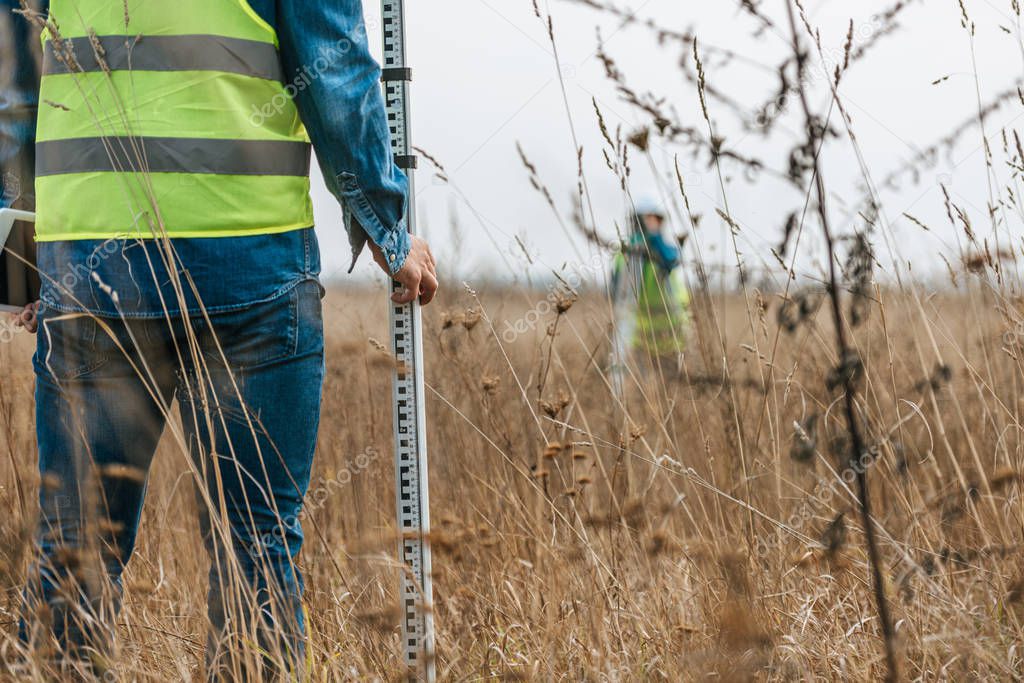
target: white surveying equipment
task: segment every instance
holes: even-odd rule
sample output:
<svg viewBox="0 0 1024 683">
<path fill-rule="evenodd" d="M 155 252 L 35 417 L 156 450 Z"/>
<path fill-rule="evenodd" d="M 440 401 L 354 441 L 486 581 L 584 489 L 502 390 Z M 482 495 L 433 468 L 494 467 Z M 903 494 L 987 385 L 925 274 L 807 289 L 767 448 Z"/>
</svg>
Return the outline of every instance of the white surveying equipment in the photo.
<svg viewBox="0 0 1024 683">
<path fill-rule="evenodd" d="M 6 247 L 16 221 L 35 222 L 35 213 L 7 208 L 0 208 L 0 312 L 20 312 L 26 304 L 32 302 L 27 300 L 9 300 L 7 286 L 7 256 Z M 13 263 L 16 257 L 11 257 Z"/>
<path fill-rule="evenodd" d="M 429 519 L 426 430 L 425 425 L 423 363 L 420 303 L 416 300 L 404 305 L 389 303 L 389 315 L 391 342 L 396 364 L 393 385 L 397 526 L 399 538 L 399 559 L 403 566 L 400 582 L 401 645 L 408 670 L 408 680 L 433 682 L 435 678 L 435 661 Z M 392 149 L 396 164 L 407 172 L 409 183 L 407 226 L 411 234 L 416 234 L 413 169 L 417 166 L 410 138 L 409 83 L 413 74 L 406 64 L 404 0 L 382 0 L 383 50 L 382 76 L 386 113 L 391 135 Z M 402 285 L 392 280 L 392 292 L 400 291 Z"/>
<path fill-rule="evenodd" d="M 13 226 L 16 221 L 35 222 L 35 213 L 7 208 L 0 208 L 0 249 L 5 245 Z"/>
</svg>

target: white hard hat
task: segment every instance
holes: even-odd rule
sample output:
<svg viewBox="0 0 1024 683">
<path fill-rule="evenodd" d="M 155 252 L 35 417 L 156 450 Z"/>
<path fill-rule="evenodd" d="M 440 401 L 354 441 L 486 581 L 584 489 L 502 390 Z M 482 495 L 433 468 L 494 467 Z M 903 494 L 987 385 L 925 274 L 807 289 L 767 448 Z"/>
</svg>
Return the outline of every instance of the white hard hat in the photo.
<svg viewBox="0 0 1024 683">
<path fill-rule="evenodd" d="M 667 217 L 666 211 L 660 201 L 650 196 L 642 196 L 634 202 L 634 213 L 639 216 L 653 215 L 663 218 Z"/>
</svg>

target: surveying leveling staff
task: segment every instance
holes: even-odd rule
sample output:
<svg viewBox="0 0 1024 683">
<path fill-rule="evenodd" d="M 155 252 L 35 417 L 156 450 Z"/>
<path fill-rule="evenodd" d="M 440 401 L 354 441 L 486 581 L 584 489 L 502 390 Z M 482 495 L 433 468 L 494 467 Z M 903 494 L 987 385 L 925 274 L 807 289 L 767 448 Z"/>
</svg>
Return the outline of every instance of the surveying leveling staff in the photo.
<svg viewBox="0 0 1024 683">
<path fill-rule="evenodd" d="M 430 247 L 406 231 L 407 179 L 393 163 L 377 65 L 369 53 L 360 0 L 177 0 L 173 1 L 51 0 L 49 10 L 61 37 L 45 36 L 40 91 L 19 94 L 40 105 L 35 142 L 38 260 L 44 283 L 36 320 L 28 310 L 21 322 L 40 331 L 34 359 L 42 510 L 38 538 L 42 553 L 30 579 L 29 594 L 49 604 L 55 634 L 66 650 L 103 646 L 114 622 L 100 595 L 119 592 L 120 575 L 133 550 L 148 470 L 172 400 L 180 404 L 184 434 L 202 479 L 197 487 L 202 528 L 211 559 L 209 613 L 212 629 L 208 658 L 214 667 L 229 653 L 225 625 L 238 630 L 257 610 L 276 646 L 294 663 L 303 661 L 302 583 L 293 562 L 304 538 L 298 524 L 282 527 L 281 519 L 297 519 L 309 479 L 318 425 L 324 368 L 319 253 L 314 233 L 308 178 L 311 140 L 328 186 L 343 206 L 354 260 L 368 240 L 376 262 L 405 287 L 395 301 L 429 303 L 438 286 Z M 63 601 L 62 581 L 83 575 L 66 561 L 84 562 L 89 548 L 100 548 L 102 580 L 76 583 L 77 606 Z M 227 583 L 234 562 L 256 593 L 249 601 Z M 230 550 L 210 519 L 224 506 L 231 536 Z M 162 230 L 170 237 L 176 263 L 151 239 Z M 0 144 L 17 127 L 0 106 Z M 23 637 L 39 642 L 39 625 L 30 618 L 22 625 Z M 88 264 L 89 277 L 66 277 L 69 264 Z M 0 0 L 8 15 L 15 0 Z M 20 69 L 34 68 L 26 53 Z"/>
</svg>

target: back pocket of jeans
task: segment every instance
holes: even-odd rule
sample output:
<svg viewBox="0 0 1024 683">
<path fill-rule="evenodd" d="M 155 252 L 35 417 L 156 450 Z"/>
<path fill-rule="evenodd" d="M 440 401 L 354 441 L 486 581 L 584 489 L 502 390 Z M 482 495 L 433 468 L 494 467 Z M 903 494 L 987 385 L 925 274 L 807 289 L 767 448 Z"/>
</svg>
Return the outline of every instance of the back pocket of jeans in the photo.
<svg viewBox="0 0 1024 683">
<path fill-rule="evenodd" d="M 209 328 L 204 329 L 203 342 L 204 352 L 218 364 L 223 366 L 225 359 L 230 370 L 258 367 L 294 355 L 297 342 L 297 291 L 293 289 L 271 301 L 253 305 L 245 309 L 211 316 L 212 334 Z"/>
<path fill-rule="evenodd" d="M 37 349 L 32 361 L 37 373 L 59 380 L 68 380 L 86 376 L 106 364 L 108 356 L 96 348 L 97 323 L 94 317 L 81 313 L 66 313 L 49 308 L 41 302 L 38 311 Z"/>
</svg>

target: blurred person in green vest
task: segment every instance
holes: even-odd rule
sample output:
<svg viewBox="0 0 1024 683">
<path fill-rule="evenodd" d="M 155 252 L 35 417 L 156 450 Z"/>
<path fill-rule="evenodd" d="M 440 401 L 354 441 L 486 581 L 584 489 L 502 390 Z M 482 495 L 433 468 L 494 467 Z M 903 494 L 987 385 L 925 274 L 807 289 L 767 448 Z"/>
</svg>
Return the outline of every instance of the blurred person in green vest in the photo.
<svg viewBox="0 0 1024 683">
<path fill-rule="evenodd" d="M 614 258 L 611 279 L 611 292 L 615 316 L 613 366 L 621 368 L 630 352 L 645 356 L 662 368 L 677 367 L 680 354 L 684 351 L 690 319 L 690 295 L 685 280 L 679 243 L 667 230 L 668 224 L 666 212 L 658 202 L 645 198 L 636 202 L 630 221 L 630 234 L 622 249 Z"/>
</svg>

